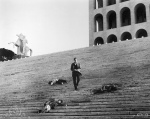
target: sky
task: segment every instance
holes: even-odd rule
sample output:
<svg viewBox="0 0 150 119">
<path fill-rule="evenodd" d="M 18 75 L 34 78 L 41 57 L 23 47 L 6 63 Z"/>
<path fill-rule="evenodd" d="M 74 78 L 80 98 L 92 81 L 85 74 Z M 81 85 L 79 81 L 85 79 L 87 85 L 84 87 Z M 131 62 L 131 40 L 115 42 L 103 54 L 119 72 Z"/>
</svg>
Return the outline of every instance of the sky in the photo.
<svg viewBox="0 0 150 119">
<path fill-rule="evenodd" d="M 26 36 L 26 38 L 28 41 L 28 45 L 33 51 L 33 56 L 65 51 L 84 47 L 88 47 L 89 43 L 89 27 L 88 22 L 89 24 L 88 15 L 88 0 L 0 0 L 0 48 L 4 48 L 9 49 L 15 52 L 16 54 L 16 48 L 12 45 L 7 43 L 12 42 L 16 42 L 17 38 L 16 34 L 20 34 L 21 33 Z"/>
</svg>

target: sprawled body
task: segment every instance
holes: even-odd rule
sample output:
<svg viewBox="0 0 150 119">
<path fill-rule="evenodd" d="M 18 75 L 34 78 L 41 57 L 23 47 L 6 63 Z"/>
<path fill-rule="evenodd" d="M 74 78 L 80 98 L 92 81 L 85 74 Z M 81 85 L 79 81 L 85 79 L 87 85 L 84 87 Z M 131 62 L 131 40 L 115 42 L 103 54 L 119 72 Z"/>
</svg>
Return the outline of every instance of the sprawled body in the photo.
<svg viewBox="0 0 150 119">
<path fill-rule="evenodd" d="M 66 83 L 67 83 L 67 81 L 63 79 L 54 79 L 51 81 L 49 81 L 49 84 L 52 85 L 58 84 L 62 85 Z"/>
</svg>

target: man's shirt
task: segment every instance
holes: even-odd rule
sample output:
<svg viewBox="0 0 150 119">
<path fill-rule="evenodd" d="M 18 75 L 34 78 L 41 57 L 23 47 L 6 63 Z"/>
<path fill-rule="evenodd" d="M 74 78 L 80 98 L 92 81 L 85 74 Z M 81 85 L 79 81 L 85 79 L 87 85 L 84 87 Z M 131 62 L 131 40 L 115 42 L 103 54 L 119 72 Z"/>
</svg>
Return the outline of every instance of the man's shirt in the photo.
<svg viewBox="0 0 150 119">
<path fill-rule="evenodd" d="M 72 63 L 71 66 L 71 71 L 74 72 L 76 68 L 77 69 L 81 69 L 80 66 L 80 64 L 78 63 Z"/>
</svg>

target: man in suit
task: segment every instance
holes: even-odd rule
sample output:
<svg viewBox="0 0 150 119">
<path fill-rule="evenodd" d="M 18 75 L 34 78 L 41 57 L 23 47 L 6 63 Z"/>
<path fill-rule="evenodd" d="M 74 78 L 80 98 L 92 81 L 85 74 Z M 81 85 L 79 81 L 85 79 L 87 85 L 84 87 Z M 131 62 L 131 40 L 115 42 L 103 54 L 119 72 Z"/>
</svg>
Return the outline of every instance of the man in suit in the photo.
<svg viewBox="0 0 150 119">
<path fill-rule="evenodd" d="M 77 91 L 77 87 L 79 83 L 80 79 L 80 77 L 82 74 L 80 72 L 81 67 L 80 69 L 80 63 L 78 63 L 77 58 L 74 58 L 74 62 L 71 64 L 71 68 L 73 80 L 73 84 L 74 84 L 75 91 Z"/>
</svg>

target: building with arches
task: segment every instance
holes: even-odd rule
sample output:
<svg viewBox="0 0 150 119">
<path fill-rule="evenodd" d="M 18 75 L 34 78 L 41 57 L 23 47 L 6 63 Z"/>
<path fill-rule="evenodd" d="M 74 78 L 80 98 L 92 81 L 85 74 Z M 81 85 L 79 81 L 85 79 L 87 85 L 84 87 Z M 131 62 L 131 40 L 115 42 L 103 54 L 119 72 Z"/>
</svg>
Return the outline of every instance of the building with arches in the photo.
<svg viewBox="0 0 150 119">
<path fill-rule="evenodd" d="M 134 39 L 146 37 L 150 36 L 150 0 L 89 0 L 89 46 L 104 44 L 116 42 L 121 41 L 131 40 Z"/>
</svg>

